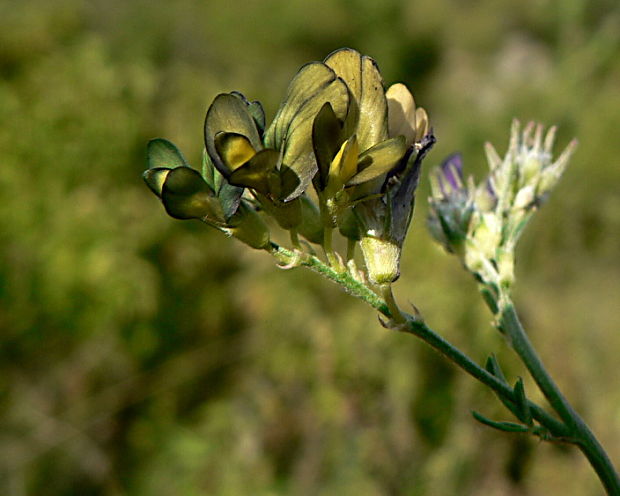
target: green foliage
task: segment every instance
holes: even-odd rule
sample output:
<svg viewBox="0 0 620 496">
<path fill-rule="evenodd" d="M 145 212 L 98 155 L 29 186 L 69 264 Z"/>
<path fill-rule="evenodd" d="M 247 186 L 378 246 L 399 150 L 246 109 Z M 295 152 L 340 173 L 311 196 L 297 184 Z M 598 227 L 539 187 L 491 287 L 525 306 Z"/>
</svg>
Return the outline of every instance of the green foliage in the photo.
<svg viewBox="0 0 620 496">
<path fill-rule="evenodd" d="M 0 493 L 9 495 L 140 494 L 357 494 L 472 495 L 530 491 L 571 495 L 596 494 L 598 483 L 583 461 L 549 445 L 536 449 L 521 471 L 512 465 L 524 441 L 518 436 L 502 438 L 471 421 L 470 404 L 496 419 L 505 414 L 489 394 L 465 378 L 438 368 L 412 337 L 384 332 L 371 312 L 316 276 L 299 272 L 275 274 L 271 260 L 194 221 L 179 223 L 165 217 L 139 179 L 145 167 L 144 143 L 154 136 L 170 136 L 196 168 L 201 158 L 200 129 L 208 103 L 219 93 L 235 90 L 263 98 L 268 122 L 275 114 L 291 77 L 305 60 L 319 60 L 336 47 L 350 45 L 380 62 L 385 81 L 405 81 L 428 110 L 439 142 L 426 160 L 429 165 L 458 148 L 473 171 L 484 172 L 483 142 L 489 140 L 499 149 L 512 116 L 558 124 L 561 144 L 575 135 L 581 143 L 559 187 L 525 233 L 519 253 L 519 302 L 541 352 L 569 397 L 575 398 L 615 460 L 620 457 L 619 426 L 600 419 L 616 419 L 620 393 L 616 385 L 619 318 L 614 312 L 620 290 L 618 257 L 620 146 L 614 138 L 620 125 L 619 7 L 612 1 L 473 2 L 377 2 L 366 0 L 302 2 L 179 2 L 155 10 L 149 2 L 61 0 L 52 3 L 33 0 L 0 6 L 0 350 Z M 423 229 L 429 181 L 423 169 L 416 217 L 403 254 L 399 299 L 414 301 L 428 320 L 483 363 L 489 351 L 503 348 L 469 279 L 433 245 Z M 508 351 L 499 358 L 509 383 L 516 381 Z M 261 111 L 247 107 L 259 130 Z"/>
</svg>

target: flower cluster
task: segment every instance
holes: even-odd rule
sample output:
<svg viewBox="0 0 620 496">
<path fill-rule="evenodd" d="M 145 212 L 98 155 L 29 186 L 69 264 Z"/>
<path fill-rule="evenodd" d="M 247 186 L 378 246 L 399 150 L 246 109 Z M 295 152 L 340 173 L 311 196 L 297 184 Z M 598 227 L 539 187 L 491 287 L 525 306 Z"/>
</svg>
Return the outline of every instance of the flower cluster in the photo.
<svg viewBox="0 0 620 496">
<path fill-rule="evenodd" d="M 400 253 L 412 215 L 415 193 L 422 159 L 434 143 L 426 110 L 416 106 L 410 91 L 403 84 L 394 84 L 386 90 L 375 61 L 351 49 L 340 49 L 322 61 L 304 65 L 290 83 L 285 98 L 272 122 L 267 126 L 263 109 L 259 101 L 250 101 L 238 92 L 219 94 L 207 110 L 204 129 L 205 148 L 201 173 L 191 168 L 179 150 L 167 140 L 153 139 L 148 146 L 148 169 L 144 174 L 145 181 L 172 217 L 183 219 L 199 219 L 255 248 L 272 250 L 269 227 L 262 217 L 269 216 L 282 228 L 289 231 L 294 249 L 303 252 L 299 237 L 322 246 L 332 267 L 343 271 L 348 269 L 332 247 L 332 234 L 337 228 L 349 241 L 347 262 L 352 261 L 355 245 L 361 245 L 369 280 L 376 284 L 392 283 L 398 276 Z"/>
<path fill-rule="evenodd" d="M 448 251 L 457 254 L 470 272 L 485 285 L 496 288 L 509 287 L 514 279 L 514 252 L 516 243 L 532 214 L 544 201 L 561 176 L 576 145 L 575 140 L 553 161 L 552 152 L 556 130 L 554 126 L 545 133 L 542 125 L 530 123 L 522 131 L 518 121 L 513 121 L 510 142 L 507 153 L 502 160 L 491 144 L 486 143 L 486 153 L 490 171 L 485 180 L 477 186 L 472 177 L 464 180 L 462 158 L 457 154 L 451 155 L 434 172 L 431 179 L 432 194 L 428 222 L 430 232 Z"/>
</svg>

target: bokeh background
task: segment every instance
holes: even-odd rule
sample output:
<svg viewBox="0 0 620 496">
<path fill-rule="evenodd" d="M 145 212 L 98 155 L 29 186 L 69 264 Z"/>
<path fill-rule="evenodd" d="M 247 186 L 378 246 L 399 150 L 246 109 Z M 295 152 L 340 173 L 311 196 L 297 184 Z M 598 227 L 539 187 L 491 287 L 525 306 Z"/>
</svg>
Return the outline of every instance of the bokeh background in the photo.
<svg viewBox="0 0 620 496">
<path fill-rule="evenodd" d="M 272 117 L 291 77 L 307 61 L 321 59 L 337 47 L 350 46 L 376 58 L 388 83 L 404 81 L 429 111 L 439 142 L 425 163 L 426 171 L 453 150 L 461 150 L 470 171 L 484 173 L 483 142 L 492 141 L 503 154 L 512 117 L 560 125 L 558 148 L 577 136 L 580 146 L 562 182 L 527 231 L 519 249 L 517 301 L 533 339 L 553 374 L 616 460 L 620 462 L 620 313 L 620 6 L 616 0 L 457 1 L 339 0 L 184 0 L 169 2 L 106 0 L 11 0 L 0 3 L 0 492 L 4 495 L 441 495 L 602 495 L 593 472 L 577 451 L 491 431 L 472 421 L 471 408 L 497 419 L 510 419 L 493 395 L 411 337 L 382 330 L 373 311 L 310 272 L 276 270 L 273 260 L 195 222 L 172 221 L 141 181 L 147 139 L 159 136 L 174 140 L 195 164 L 202 150 L 202 121 L 208 104 L 218 92 L 237 90 L 262 101 Z M 407 241 L 397 299 L 416 303 L 429 323 L 481 362 L 494 351 L 512 380 L 525 373 L 496 332 L 470 278 L 431 241 L 424 228 L 428 182 L 423 177 L 414 224 Z M 534 399 L 540 400 L 529 380 L 525 387 Z"/>
</svg>

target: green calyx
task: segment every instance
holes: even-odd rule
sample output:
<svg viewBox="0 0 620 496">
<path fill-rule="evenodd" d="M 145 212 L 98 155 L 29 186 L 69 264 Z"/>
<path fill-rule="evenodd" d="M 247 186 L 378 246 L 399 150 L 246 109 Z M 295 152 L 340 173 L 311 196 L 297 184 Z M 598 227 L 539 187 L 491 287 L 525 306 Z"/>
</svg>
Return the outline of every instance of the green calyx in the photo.
<svg viewBox="0 0 620 496">
<path fill-rule="evenodd" d="M 365 236 L 361 238 L 360 244 L 366 266 L 369 279 L 373 284 L 378 285 L 392 283 L 398 279 L 400 272 L 400 256 L 401 250 L 399 246 L 392 241 L 371 236 Z"/>
</svg>

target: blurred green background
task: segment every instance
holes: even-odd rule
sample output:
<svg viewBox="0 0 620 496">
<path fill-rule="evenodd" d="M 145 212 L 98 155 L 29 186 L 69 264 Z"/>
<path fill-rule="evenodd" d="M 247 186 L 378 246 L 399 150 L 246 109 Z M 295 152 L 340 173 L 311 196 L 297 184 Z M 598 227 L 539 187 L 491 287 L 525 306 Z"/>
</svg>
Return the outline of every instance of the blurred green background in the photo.
<svg viewBox="0 0 620 496">
<path fill-rule="evenodd" d="M 387 83 L 404 81 L 428 110 L 439 142 L 425 163 L 426 171 L 455 149 L 463 151 L 467 167 L 479 175 L 485 170 L 482 146 L 488 139 L 503 154 L 512 117 L 560 125 L 558 149 L 576 136 L 581 144 L 562 182 L 528 230 L 519 249 L 517 302 L 533 339 L 553 374 L 616 460 L 620 462 L 620 314 L 620 6 L 616 0 L 457 1 L 295 0 L 231 1 L 11 0 L 0 3 L 0 495 L 485 495 L 599 495 L 603 490 L 579 452 L 487 430 L 471 420 L 471 408 L 498 419 L 510 419 L 493 395 L 409 336 L 392 334 L 378 326 L 376 313 L 305 270 L 278 271 L 271 259 L 195 222 L 172 221 L 141 181 L 147 139 L 161 135 L 177 143 L 195 165 L 202 150 L 202 121 L 208 104 L 218 92 L 237 90 L 262 101 L 272 117 L 291 77 L 305 61 L 320 60 L 337 47 L 350 46 L 377 59 Z M 480 362 L 495 351 L 512 380 L 524 373 L 496 332 L 470 278 L 432 243 L 424 228 L 428 181 L 423 177 L 413 228 L 407 241 L 397 299 L 416 303 L 428 322 Z M 538 400 L 530 381 L 525 388 Z"/>
</svg>

